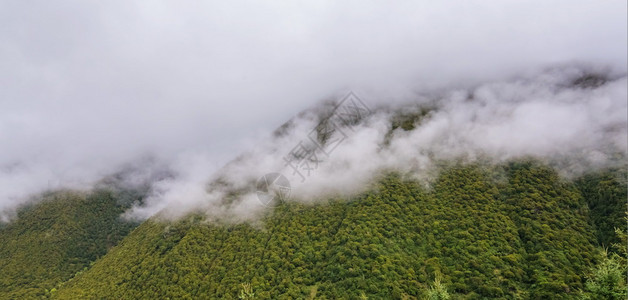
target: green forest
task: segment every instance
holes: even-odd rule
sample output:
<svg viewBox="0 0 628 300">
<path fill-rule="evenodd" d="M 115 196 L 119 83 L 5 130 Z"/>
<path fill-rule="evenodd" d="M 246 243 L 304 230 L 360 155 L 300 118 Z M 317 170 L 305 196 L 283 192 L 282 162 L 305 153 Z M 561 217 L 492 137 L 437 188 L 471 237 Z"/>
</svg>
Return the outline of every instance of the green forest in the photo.
<svg viewBox="0 0 628 300">
<path fill-rule="evenodd" d="M 38 203 L 28 205 L 19 210 L 15 220 L 0 227 L 0 291 L 0 299 L 25 299 L 46 298 L 50 296 L 50 291 L 60 283 L 73 277 L 76 273 L 89 267 L 92 262 L 104 255 L 133 229 L 139 224 L 123 221 L 119 216 L 130 207 L 129 197 L 133 193 L 100 189 L 88 194 L 70 191 L 60 191 L 43 195 Z"/>
<path fill-rule="evenodd" d="M 24 208 L 14 222 L 0 229 L 0 299 L 450 299 L 626 299 L 626 172 L 610 169 L 567 180 L 550 167 L 534 160 L 518 160 L 499 165 L 458 163 L 444 166 L 436 179 L 429 186 L 396 173 L 385 174 L 365 192 L 350 199 L 327 199 L 308 205 L 289 201 L 270 210 L 260 221 L 235 224 L 207 219 L 199 214 L 174 222 L 166 222 L 153 218 L 139 225 L 120 220 L 119 214 L 128 206 L 116 201 L 116 193 L 104 191 L 83 195 L 68 192 L 48 195 L 44 202 Z"/>
</svg>

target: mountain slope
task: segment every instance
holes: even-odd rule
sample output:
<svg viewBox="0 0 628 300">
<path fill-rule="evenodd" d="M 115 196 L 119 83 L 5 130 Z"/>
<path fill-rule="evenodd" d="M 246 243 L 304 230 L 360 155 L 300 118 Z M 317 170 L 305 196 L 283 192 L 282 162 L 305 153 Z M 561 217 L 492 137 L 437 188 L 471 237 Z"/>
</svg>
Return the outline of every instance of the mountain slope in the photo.
<svg viewBox="0 0 628 300">
<path fill-rule="evenodd" d="M 70 278 L 77 272 L 86 268 L 99 257 L 103 255 L 137 225 L 121 220 L 119 216 L 130 204 L 120 202 L 121 194 L 106 190 L 99 190 L 90 194 L 74 192 L 56 192 L 45 195 L 41 201 L 20 209 L 14 221 L 0 228 L 0 299 L 21 299 L 40 298 L 49 295 L 49 291 Z"/>
<path fill-rule="evenodd" d="M 88 298 L 130 299 L 137 298 L 238 298 L 243 291 L 251 291 L 258 299 L 327 299 L 368 297 L 372 299 L 386 298 L 403 299 L 422 298 L 439 280 L 454 298 L 474 299 L 485 298 L 573 298 L 583 286 L 585 276 L 598 260 L 597 241 L 588 206 L 575 184 L 562 180 L 551 168 L 532 162 L 515 162 L 502 166 L 457 165 L 444 168 L 430 190 L 393 174 L 384 177 L 368 192 L 354 199 L 335 199 L 314 205 L 285 203 L 273 209 L 259 224 L 217 224 L 197 215 L 175 223 L 147 220 L 90 268 L 64 284 L 52 296 L 57 299 Z"/>
<path fill-rule="evenodd" d="M 584 176 L 576 181 L 578 187 L 587 201 L 590 209 L 592 218 L 591 221 L 596 229 L 596 235 L 600 244 L 606 247 L 610 246 L 614 243 L 620 243 L 620 241 L 614 233 L 614 228 L 626 228 L 625 214 L 627 206 L 626 200 L 628 199 L 626 181 L 627 176 L 626 169 L 612 169 L 605 171 L 588 174 Z"/>
</svg>

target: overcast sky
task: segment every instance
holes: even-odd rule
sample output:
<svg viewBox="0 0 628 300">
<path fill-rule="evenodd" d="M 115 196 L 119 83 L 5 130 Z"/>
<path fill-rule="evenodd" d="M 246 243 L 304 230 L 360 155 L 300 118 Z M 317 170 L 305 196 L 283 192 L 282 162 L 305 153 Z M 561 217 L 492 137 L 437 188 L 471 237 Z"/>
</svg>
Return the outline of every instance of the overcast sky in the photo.
<svg viewBox="0 0 628 300">
<path fill-rule="evenodd" d="M 142 157 L 153 156 L 167 164 L 193 166 L 208 176 L 240 152 L 255 146 L 257 140 L 301 111 L 340 90 L 354 89 L 380 96 L 383 102 L 428 87 L 437 87 L 502 78 L 558 65 L 583 63 L 624 75 L 626 71 L 627 41 L 626 0 L 608 1 L 359 1 L 160 1 L 0 1 L 0 211 L 12 207 L 31 193 L 58 186 L 84 186 Z"/>
</svg>

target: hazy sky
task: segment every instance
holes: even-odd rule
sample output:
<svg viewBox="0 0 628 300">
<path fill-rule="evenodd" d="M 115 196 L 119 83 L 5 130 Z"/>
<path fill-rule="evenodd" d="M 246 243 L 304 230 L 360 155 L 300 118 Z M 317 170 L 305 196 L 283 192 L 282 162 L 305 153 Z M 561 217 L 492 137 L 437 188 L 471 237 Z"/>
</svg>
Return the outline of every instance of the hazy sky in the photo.
<svg viewBox="0 0 628 300">
<path fill-rule="evenodd" d="M 356 89 L 383 100 L 402 98 L 420 89 L 497 79 L 533 72 L 546 67 L 582 63 L 623 75 L 626 71 L 627 41 L 627 1 L 390 1 L 269 1 L 265 4 L 255 1 L 0 1 L 0 211 L 13 207 L 28 195 L 51 187 L 87 185 L 131 162 L 150 155 L 179 171 L 181 177 L 205 178 L 242 151 L 256 146 L 258 140 L 298 113 L 339 90 Z"/>
</svg>

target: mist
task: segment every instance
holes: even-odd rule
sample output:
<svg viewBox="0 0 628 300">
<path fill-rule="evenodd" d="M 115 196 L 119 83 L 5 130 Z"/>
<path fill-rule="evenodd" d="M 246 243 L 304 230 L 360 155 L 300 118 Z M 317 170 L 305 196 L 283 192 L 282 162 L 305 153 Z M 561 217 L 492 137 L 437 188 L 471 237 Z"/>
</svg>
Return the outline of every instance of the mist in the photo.
<svg viewBox="0 0 628 300">
<path fill-rule="evenodd" d="M 249 186 L 266 173 L 280 171 L 290 177 L 283 158 L 320 122 L 316 109 L 326 100 L 338 100 L 353 90 L 374 112 L 351 129 L 346 140 L 305 180 L 290 178 L 294 201 L 312 201 L 330 194 L 347 195 L 361 190 L 380 169 L 398 169 L 420 176 L 428 173 L 435 159 L 487 155 L 499 160 L 528 155 L 568 161 L 563 167 L 566 173 L 608 164 L 614 153 L 626 152 L 626 97 L 627 9 L 625 1 L 578 1 L 532 2 L 468 1 L 456 3 L 402 2 L 386 5 L 375 2 L 313 2 L 261 4 L 247 1 L 162 4 L 151 2 L 114 1 L 101 4 L 78 1 L 43 2 L 31 5 L 18 1 L 0 2 L 0 213 L 4 220 L 17 206 L 44 191 L 65 188 L 88 190 L 108 176 L 129 169 L 135 170 L 123 179 L 130 184 L 150 184 L 150 193 L 145 202 L 127 213 L 131 218 L 148 218 L 161 211 L 176 217 L 197 209 L 216 215 L 228 214 L 244 219 L 264 209 L 254 194 L 244 192 L 237 201 L 224 206 L 225 189 L 212 189 L 210 183 L 221 177 L 234 188 Z M 438 107 L 413 131 L 389 131 L 394 109 L 411 110 L 414 102 Z M 579 75 L 602 74 L 608 82 L 593 89 L 570 85 Z M 272 133 L 291 118 L 293 122 L 286 134 L 278 137 Z"/>
<path fill-rule="evenodd" d="M 343 96 L 331 103 L 324 103 L 293 118 L 273 134 L 265 137 L 243 154 L 209 177 L 200 176 L 198 182 L 187 179 L 168 179 L 159 181 L 160 189 L 151 195 L 144 204 L 129 211 L 127 216 L 143 219 L 158 213 L 165 218 L 178 218 L 194 211 L 202 211 L 213 217 L 236 221 L 253 219 L 279 202 L 266 203 L 257 196 L 256 182 L 267 173 L 281 173 L 290 183 L 290 197 L 281 200 L 311 203 L 337 197 L 346 199 L 368 190 L 376 179 L 387 172 L 393 171 L 429 185 L 436 176 L 442 164 L 450 161 L 499 164 L 510 160 L 534 158 L 555 167 L 564 178 L 572 178 L 605 168 L 625 168 L 628 148 L 627 76 L 592 78 L 590 69 L 570 68 L 551 69 L 526 77 L 504 81 L 495 81 L 468 88 L 433 91 L 402 102 L 380 103 L 354 124 L 343 124 L 341 119 L 332 120 L 341 113 Z M 402 116 L 411 116 L 412 128 L 392 127 Z M 587 78 L 595 84 L 582 84 L 582 78 Z M 319 141 L 322 135 L 326 136 L 324 142 Z"/>
</svg>

